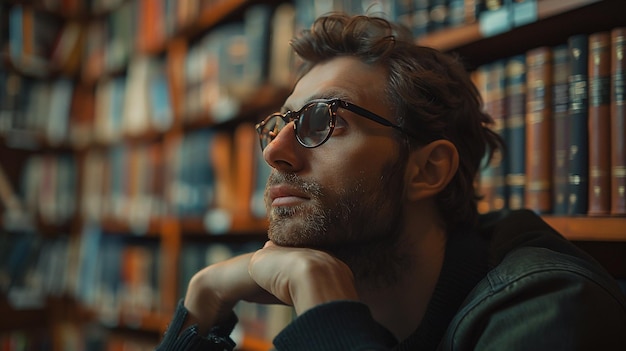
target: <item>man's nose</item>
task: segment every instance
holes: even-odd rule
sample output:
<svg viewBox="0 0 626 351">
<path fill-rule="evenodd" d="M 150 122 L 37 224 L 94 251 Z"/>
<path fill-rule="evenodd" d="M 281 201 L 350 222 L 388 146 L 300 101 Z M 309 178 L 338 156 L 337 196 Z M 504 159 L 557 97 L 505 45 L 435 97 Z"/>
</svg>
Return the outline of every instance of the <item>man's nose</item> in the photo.
<svg viewBox="0 0 626 351">
<path fill-rule="evenodd" d="M 299 154 L 303 148 L 298 142 L 296 138 L 295 130 L 293 120 L 284 126 L 270 143 L 266 147 L 263 152 L 264 159 L 270 166 L 280 171 L 293 173 L 302 168 L 303 159 Z"/>
</svg>

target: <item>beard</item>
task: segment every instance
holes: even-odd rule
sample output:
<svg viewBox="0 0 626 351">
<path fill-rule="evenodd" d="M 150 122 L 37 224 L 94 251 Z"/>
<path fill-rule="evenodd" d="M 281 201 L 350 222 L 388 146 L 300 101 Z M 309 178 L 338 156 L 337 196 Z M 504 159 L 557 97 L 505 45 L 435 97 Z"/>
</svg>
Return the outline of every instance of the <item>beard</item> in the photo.
<svg viewBox="0 0 626 351">
<path fill-rule="evenodd" d="M 295 174 L 272 172 L 268 181 L 268 187 L 279 184 L 287 184 L 304 192 L 310 199 L 301 205 L 286 207 L 271 207 L 266 191 L 266 200 L 270 222 L 268 234 L 270 240 L 280 246 L 303 247 L 325 251 L 346 263 L 350 267 L 357 282 L 373 288 L 388 286 L 397 282 L 403 272 L 411 266 L 411 260 L 399 250 L 404 215 L 402 210 L 404 161 L 385 166 L 380 177 L 374 179 L 365 175 L 353 182 L 348 187 L 338 190 L 324 188 L 319 183 L 306 181 Z"/>
</svg>

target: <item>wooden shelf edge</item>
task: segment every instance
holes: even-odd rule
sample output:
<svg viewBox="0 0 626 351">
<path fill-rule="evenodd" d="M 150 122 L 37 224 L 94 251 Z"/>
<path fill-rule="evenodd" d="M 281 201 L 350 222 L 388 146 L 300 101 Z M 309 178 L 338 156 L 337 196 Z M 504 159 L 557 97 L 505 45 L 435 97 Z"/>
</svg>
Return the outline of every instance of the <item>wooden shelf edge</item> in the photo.
<svg viewBox="0 0 626 351">
<path fill-rule="evenodd" d="M 470 24 L 464 25 L 458 27 L 445 29 L 429 34 L 417 40 L 417 44 L 422 46 L 431 47 L 441 51 L 449 51 L 472 42 L 483 39 L 478 23 L 474 23 Z"/>
<path fill-rule="evenodd" d="M 574 241 L 611 241 L 626 242 L 626 217 L 598 217 L 582 216 L 578 217 L 566 216 L 554 216 L 546 215 L 541 217 L 551 226 L 567 238 Z"/>
<path fill-rule="evenodd" d="M 478 21 L 477 22 L 452 28 L 448 28 L 428 34 L 417 40 L 417 44 L 437 49 L 441 51 L 451 51 L 483 39 L 488 39 L 480 31 L 480 25 Z M 537 21 L 539 21 L 590 5 L 603 1 L 601 0 L 572 0 L 568 1 L 558 0 L 543 0 L 537 2 Z"/>
<path fill-rule="evenodd" d="M 8 301 L 5 295 L 0 295 L 0 316 L 4 316 L 0 320 L 0 332 L 6 331 L 17 330 L 25 328 L 31 329 L 37 327 L 47 327 L 46 317 L 47 313 L 47 308 L 19 309 L 15 309 Z"/>
<path fill-rule="evenodd" d="M 174 36 L 186 38 L 195 36 L 202 32 L 207 30 L 216 25 L 222 20 L 237 10 L 242 6 L 245 5 L 248 0 L 233 0 L 229 1 L 219 1 L 215 4 L 204 9 L 202 11 L 194 21 L 187 26 L 185 26 Z"/>
<path fill-rule="evenodd" d="M 558 15 L 568 11 L 574 10 L 579 8 L 585 6 L 602 1 L 603 0 L 570 0 L 566 1 L 560 0 L 544 0 L 542 1 L 537 1 L 538 20 L 546 19 L 552 16 Z"/>
<path fill-rule="evenodd" d="M 224 233 L 218 232 L 220 233 L 213 232 L 205 226 L 203 218 L 185 218 L 180 220 L 181 232 L 186 235 L 202 235 L 218 237 L 234 237 L 249 234 L 261 236 L 267 232 L 268 224 L 267 219 L 254 218 L 247 216 L 234 216 L 231 220 L 230 226 Z"/>
<path fill-rule="evenodd" d="M 271 341 L 265 340 L 252 336 L 248 335 L 244 335 L 240 345 L 238 345 L 237 349 L 248 351 L 267 351 L 273 349 L 273 345 Z"/>
<path fill-rule="evenodd" d="M 120 327 L 125 327 L 127 328 L 162 334 L 166 329 L 168 324 L 171 320 L 172 316 L 153 312 L 149 312 L 138 316 L 125 316 L 123 313 L 120 317 Z"/>
</svg>

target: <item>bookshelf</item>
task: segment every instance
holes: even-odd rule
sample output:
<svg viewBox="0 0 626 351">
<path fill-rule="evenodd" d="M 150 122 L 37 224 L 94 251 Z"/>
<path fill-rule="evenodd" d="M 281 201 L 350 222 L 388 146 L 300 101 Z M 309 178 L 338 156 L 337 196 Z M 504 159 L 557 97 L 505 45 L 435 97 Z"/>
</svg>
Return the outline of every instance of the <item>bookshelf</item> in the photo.
<svg viewBox="0 0 626 351">
<path fill-rule="evenodd" d="M 13 1 L 2 4 L 3 21 L 8 22 L 11 10 L 20 7 L 27 13 L 43 12 L 60 32 L 57 41 L 67 43 L 52 56 L 32 57 L 11 47 L 10 26 L 0 27 L 1 43 L 0 84 L 16 81 L 26 87 L 36 86 L 43 91 L 59 89 L 58 95 L 67 98 L 65 129 L 53 129 L 52 139 L 47 122 L 22 105 L 26 89 L 22 93 L 0 89 L 0 152 L 4 177 L 28 214 L 16 219 L 7 203 L 7 191 L 2 191 L 0 244 L 23 245 L 24 253 L 39 252 L 42 242 L 54 243 L 72 265 L 38 259 L 24 260 L 30 267 L 46 264 L 65 268 L 77 277 L 99 271 L 98 251 L 85 251 L 96 242 L 113 247 L 108 254 L 115 255 L 156 247 L 150 257 L 153 281 L 142 287 L 157 292 L 153 306 L 131 314 L 99 308 L 117 300 L 78 288 L 86 278 L 68 278 L 63 292 L 39 306 L 17 309 L 9 303 L 6 283 L 0 293 L 0 316 L 12 316 L 0 323 L 0 340 L 55 338 L 55 349 L 64 349 L 63 335 L 82 335 L 82 342 L 94 342 L 110 336 L 111 349 L 124 346 L 124 340 L 149 347 L 159 340 L 184 289 L 184 275 L 205 264 L 209 249 L 219 258 L 253 247 L 263 241 L 267 223 L 250 202 L 261 183 L 252 175 L 263 174 L 255 149 L 258 145 L 251 125 L 280 106 L 289 93 L 289 66 L 287 41 L 250 61 L 266 63 L 262 74 L 251 77 L 237 76 L 253 89 L 242 89 L 220 76 L 217 68 L 206 63 L 221 60 L 220 50 L 229 50 L 227 37 L 239 41 L 246 28 L 232 28 L 246 21 L 246 11 L 262 4 L 275 17 L 265 17 L 264 28 L 275 31 L 271 37 L 288 36 L 318 15 L 310 1 L 256 0 L 189 1 L 175 11 L 170 0 L 135 0 L 97 1 L 88 9 L 86 1 Z M 429 31 L 416 42 L 460 55 L 472 73 L 491 63 L 524 54 L 537 47 L 562 45 L 572 34 L 590 34 L 626 25 L 623 0 L 528 0 L 515 2 L 515 6 L 525 6 L 521 22 L 501 30 L 501 25 L 478 15 L 460 25 Z M 543 219 L 594 256 L 617 277 L 626 280 L 626 215 L 587 216 L 545 213 Z M 74 175 L 69 202 L 74 210 L 70 215 L 55 208 L 60 190 L 23 187 L 30 166 L 58 178 L 69 172 Z M 239 344 L 242 350 L 266 350 L 272 348 L 266 334 L 244 332 Z M 410 10 L 388 7 L 379 8 L 403 21 L 416 14 Z M 71 94 L 54 84 L 62 79 L 71 82 Z M 118 103 L 131 89 L 134 93 L 131 106 Z M 73 159 L 73 171 L 64 170 L 62 155 Z M 125 31 L 109 29 L 117 23 L 130 20 L 135 26 L 124 25 Z M 80 326 L 95 323 L 100 330 L 92 335 Z M 124 119 L 131 115 L 143 117 L 137 126 Z M 288 311 L 272 311 L 278 319 L 288 320 Z M 341 1 L 334 1 L 335 9 L 353 11 Z M 212 174 L 212 180 L 197 177 L 199 169 Z M 116 283 L 97 281 L 105 288 L 122 283 L 122 278 Z M 251 315 L 267 314 L 267 311 L 251 311 Z M 213 188 L 197 186 L 210 181 Z M 31 242 L 23 234 L 36 234 Z M 233 62 L 246 56 L 229 56 Z M 199 189 L 200 199 L 189 189 Z M 187 251 L 188 246 L 199 248 L 197 252 Z M 211 146 L 198 150 L 196 144 Z M 77 340 L 68 336 L 68 345 Z"/>
</svg>

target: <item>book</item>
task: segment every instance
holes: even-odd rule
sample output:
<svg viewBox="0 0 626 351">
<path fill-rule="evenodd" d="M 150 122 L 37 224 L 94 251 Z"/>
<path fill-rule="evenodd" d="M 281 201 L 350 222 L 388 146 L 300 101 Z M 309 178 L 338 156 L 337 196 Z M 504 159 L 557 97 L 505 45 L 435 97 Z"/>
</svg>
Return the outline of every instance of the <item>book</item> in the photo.
<svg viewBox="0 0 626 351">
<path fill-rule="evenodd" d="M 578 34 L 568 38 L 570 66 L 570 72 L 568 80 L 569 92 L 569 98 L 568 119 L 569 123 L 568 182 L 568 215 L 586 214 L 588 207 L 588 94 L 588 59 L 589 55 L 588 42 L 588 35 Z"/>
<path fill-rule="evenodd" d="M 84 44 L 85 32 L 82 25 L 77 21 L 70 21 L 64 24 L 63 28 L 60 32 L 57 40 L 51 54 L 51 62 L 55 69 L 68 76 L 74 75 L 80 67 L 80 61 Z"/>
<path fill-rule="evenodd" d="M 172 126 L 174 119 L 170 95 L 170 84 L 166 72 L 164 60 L 156 59 L 150 69 L 148 76 L 149 80 L 147 84 L 149 91 L 148 95 L 149 97 L 149 107 L 150 123 L 151 127 L 158 131 L 163 132 Z"/>
<path fill-rule="evenodd" d="M 449 14 L 449 5 L 447 0 L 429 0 L 429 32 L 437 31 L 445 28 L 448 26 Z"/>
<path fill-rule="evenodd" d="M 69 141 L 69 135 L 70 109 L 74 85 L 72 81 L 64 78 L 60 78 L 55 80 L 52 84 L 50 99 L 50 103 L 48 106 L 48 111 L 42 115 L 47 116 L 47 120 L 45 124 L 45 132 L 48 142 L 54 145 Z"/>
<path fill-rule="evenodd" d="M 466 17 L 465 13 L 466 7 L 465 0 L 448 0 L 448 16 L 446 24 L 446 27 L 457 27 L 462 25 L 466 23 L 466 19 L 472 15 Z"/>
<path fill-rule="evenodd" d="M 73 94 L 70 109 L 70 126 L 69 135 L 72 145 L 79 148 L 86 146 L 93 140 L 95 111 L 95 95 L 94 90 L 89 87 L 78 84 L 73 91 Z"/>
<path fill-rule="evenodd" d="M 611 133 L 610 137 L 611 149 L 610 177 L 611 181 L 611 214 L 616 215 L 626 215 L 626 108 L 624 103 L 625 99 L 626 71 L 625 47 L 626 27 L 615 28 L 611 32 L 611 88 L 610 117 Z"/>
<path fill-rule="evenodd" d="M 81 61 L 82 65 L 80 69 L 81 75 L 86 82 L 94 82 L 100 78 L 105 72 L 105 57 L 107 38 L 107 28 L 102 20 L 89 22 L 86 28 L 84 49 Z"/>
<path fill-rule="evenodd" d="M 137 9 L 136 13 L 137 19 L 137 27 L 135 33 L 135 40 L 137 49 L 141 52 L 145 53 L 156 52 L 165 43 L 166 33 L 166 28 L 163 24 L 165 21 L 165 2 L 161 0 L 139 0 L 137 4 Z"/>
<path fill-rule="evenodd" d="M 104 184 L 107 177 L 106 165 L 104 151 L 97 149 L 87 150 L 84 156 L 82 163 L 82 168 L 81 173 L 82 177 L 81 188 L 80 215 L 88 222 L 90 221 L 97 222 L 101 220 L 103 212 Z"/>
<path fill-rule="evenodd" d="M 247 52 L 244 63 L 242 79 L 238 84 L 240 93 L 243 98 L 247 98 L 259 88 L 268 79 L 269 58 L 272 12 L 272 8 L 266 4 L 256 4 L 246 10 L 244 16 L 244 30 L 246 41 Z"/>
<path fill-rule="evenodd" d="M 551 212 L 552 206 L 552 143 L 553 139 L 552 118 L 552 51 L 550 47 L 544 46 L 530 50 L 526 54 L 527 71 L 526 84 L 527 89 L 526 102 L 526 172 L 525 207 L 542 214 Z"/>
<path fill-rule="evenodd" d="M 508 151 L 506 155 L 508 159 L 507 168 L 505 172 L 505 179 L 508 192 L 507 204 L 510 209 L 520 209 L 525 206 L 524 202 L 526 181 L 526 161 L 525 157 L 526 145 L 526 128 L 525 124 L 526 98 L 526 59 L 525 55 L 518 55 L 509 58 L 505 64 L 505 100 L 506 108 L 505 129 Z"/>
<path fill-rule="evenodd" d="M 291 86 L 294 79 L 294 53 L 289 43 L 295 33 L 295 10 L 293 5 L 289 3 L 283 3 L 276 8 L 273 15 L 271 26 L 272 26 L 271 33 L 272 38 L 270 43 L 271 47 L 269 55 L 269 76 L 268 81 L 275 86 Z"/>
<path fill-rule="evenodd" d="M 414 37 L 419 38 L 429 33 L 430 23 L 429 0 L 415 0 L 414 2 L 413 19 L 411 29 Z"/>
<path fill-rule="evenodd" d="M 505 70 L 505 63 L 502 59 L 484 67 L 486 76 L 484 99 L 485 109 L 490 114 L 494 121 L 494 125 L 493 130 L 501 136 L 508 143 L 506 139 L 509 135 L 506 131 L 506 115 L 505 92 L 506 79 Z M 489 166 L 492 170 L 493 197 L 490 208 L 494 211 L 508 207 L 508 191 L 505 177 L 507 170 L 507 160 L 505 156 L 505 150 L 496 150 L 492 158 Z"/>
<path fill-rule="evenodd" d="M 121 71 L 129 64 L 135 43 L 134 41 L 136 29 L 136 19 L 138 16 L 137 2 L 133 1 L 128 2 L 124 1 L 117 7 L 111 10 L 110 14 L 105 17 L 106 27 L 106 40 L 104 56 L 105 68 L 107 72 L 116 73 Z"/>
<path fill-rule="evenodd" d="M 94 126 L 93 135 L 96 141 L 107 144 L 120 140 L 124 131 L 125 106 L 130 104 L 125 102 L 127 93 L 127 80 L 125 76 L 116 76 L 109 79 L 101 80 L 95 87 Z M 138 100 L 135 105 L 141 102 Z"/>
<path fill-rule="evenodd" d="M 148 131 L 151 125 L 149 105 L 149 91 L 150 75 L 154 61 L 153 57 L 145 55 L 136 55 L 129 64 L 126 85 L 123 108 L 122 127 L 123 133 L 127 135 L 138 135 Z"/>
<path fill-rule="evenodd" d="M 589 158 L 588 215 L 607 215 L 610 211 L 610 115 L 610 72 L 611 68 L 610 59 L 611 41 L 609 32 L 600 32 L 589 35 L 589 42 L 588 77 L 589 81 L 588 98 L 588 146 Z"/>
<path fill-rule="evenodd" d="M 492 36 L 511 30 L 513 26 L 513 19 L 511 15 L 512 0 L 488 0 L 484 2 L 484 7 L 479 15 L 479 28 L 483 36 L 488 37 Z"/>
<path fill-rule="evenodd" d="M 553 66 L 552 75 L 552 101 L 553 139 L 553 147 L 552 152 L 554 160 L 552 180 L 553 186 L 552 198 L 553 206 L 553 214 L 558 215 L 564 215 L 568 213 L 568 203 L 569 199 L 568 192 L 569 130 L 568 107 L 569 109 L 569 85 L 568 81 L 569 73 L 569 53 L 567 43 L 552 47 Z"/>
<path fill-rule="evenodd" d="M 477 193 L 480 197 L 477 203 L 478 213 L 489 213 L 492 209 L 494 185 L 493 180 L 493 169 L 489 166 L 487 154 L 485 155 L 482 161 L 477 178 L 475 181 L 475 188 L 477 189 Z M 489 114 L 485 93 L 487 89 L 487 66 L 483 65 L 470 73 L 470 77 L 473 83 L 476 87 L 481 95 L 482 103 L 481 107 L 483 112 Z"/>
<path fill-rule="evenodd" d="M 251 203 L 255 188 L 256 166 L 255 162 L 256 150 L 258 147 L 258 140 L 256 131 L 254 130 L 254 126 L 249 123 L 244 122 L 237 126 L 234 137 L 236 152 L 234 160 L 236 164 L 235 169 L 236 181 L 237 211 L 240 215 L 247 220 L 251 220 Z"/>
</svg>

